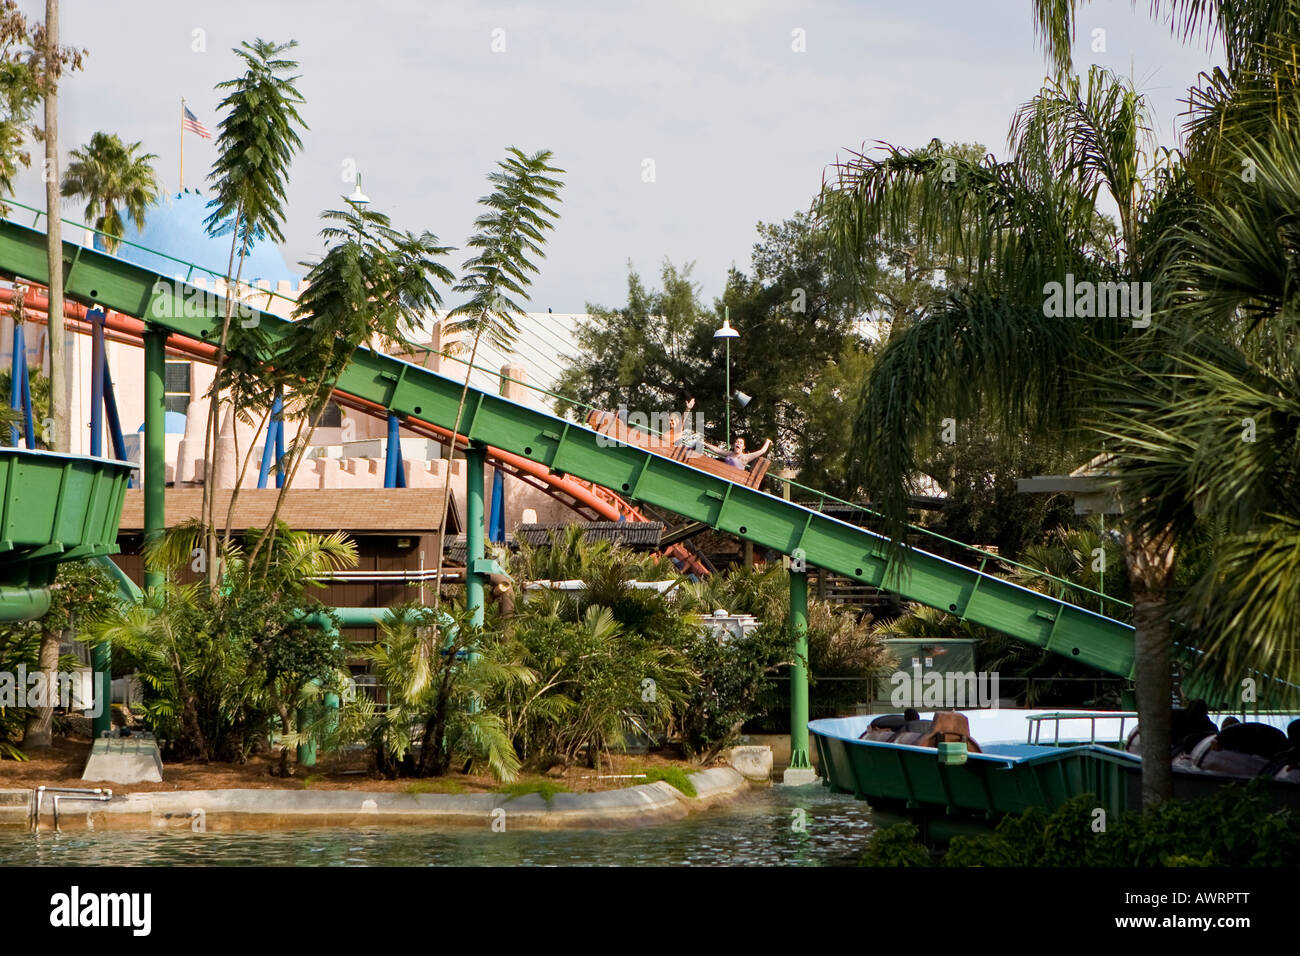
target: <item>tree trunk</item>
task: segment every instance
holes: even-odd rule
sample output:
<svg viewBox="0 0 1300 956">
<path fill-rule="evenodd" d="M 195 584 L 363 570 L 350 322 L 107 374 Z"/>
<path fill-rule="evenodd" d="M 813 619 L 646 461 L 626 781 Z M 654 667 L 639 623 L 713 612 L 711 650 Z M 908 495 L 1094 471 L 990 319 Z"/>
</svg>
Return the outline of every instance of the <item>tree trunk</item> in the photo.
<svg viewBox="0 0 1300 956">
<path fill-rule="evenodd" d="M 24 749 L 51 747 L 53 742 L 52 721 L 57 691 L 57 671 L 62 633 L 57 630 L 43 630 L 39 650 L 39 667 L 43 675 L 46 693 L 42 704 L 32 709 L 26 721 L 22 745 Z"/>
<path fill-rule="evenodd" d="M 59 143 L 57 89 L 61 64 L 59 57 L 58 0 L 46 0 L 46 43 L 43 63 L 46 85 L 44 103 L 45 162 L 43 172 L 46 189 L 47 211 L 47 257 L 49 269 L 48 298 L 48 315 L 50 414 L 52 420 L 52 446 L 55 451 L 67 452 L 71 450 L 71 423 L 68 400 L 64 334 L 64 285 L 61 232 L 61 209 L 58 154 Z"/>
<path fill-rule="evenodd" d="M 1141 729 L 1142 759 L 1142 809 L 1149 810 L 1172 797 L 1171 745 L 1172 713 L 1171 636 L 1166 594 L 1173 575 L 1175 549 L 1171 533 L 1167 532 L 1141 538 L 1129 533 L 1126 543 L 1126 563 L 1133 597 L 1134 621 L 1136 695 Z"/>
</svg>

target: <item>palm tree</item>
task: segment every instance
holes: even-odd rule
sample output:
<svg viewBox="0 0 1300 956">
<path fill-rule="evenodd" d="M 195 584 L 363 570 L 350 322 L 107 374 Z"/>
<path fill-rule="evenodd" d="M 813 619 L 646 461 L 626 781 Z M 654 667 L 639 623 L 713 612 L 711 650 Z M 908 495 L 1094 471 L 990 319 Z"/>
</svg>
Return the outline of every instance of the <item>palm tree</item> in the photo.
<svg viewBox="0 0 1300 956">
<path fill-rule="evenodd" d="M 363 651 L 389 695 L 388 709 L 377 718 L 371 731 L 371 742 L 380 771 L 394 775 L 404 762 L 420 776 L 446 774 L 456 753 L 483 760 L 497 781 L 514 781 L 521 764 L 501 716 L 476 702 L 535 684 L 538 675 L 527 666 L 492 653 L 468 654 L 465 650 L 480 643 L 464 612 L 452 626 L 435 626 L 436 617 L 447 613 L 411 604 L 395 607 L 380 624 L 380 640 Z M 422 742 L 419 761 L 410 758 L 418 740 Z"/>
<path fill-rule="evenodd" d="M 307 128 L 296 108 L 304 102 L 295 85 L 297 62 L 283 57 L 297 42 L 278 44 L 258 38 L 251 44 L 245 41 L 233 51 L 243 62 L 246 70 L 240 77 L 218 84 L 217 89 L 227 91 L 220 108 L 229 110 L 221 121 L 217 140 L 218 156 L 209 175 L 215 194 L 205 225 L 210 236 L 231 234 L 224 316 L 215 360 L 216 374 L 211 391 L 208 426 L 205 436 L 205 459 L 212 462 L 219 427 L 220 399 L 234 304 L 246 256 L 255 242 L 267 237 L 281 243 L 289 163 L 301 144 L 299 129 Z M 202 514 L 207 529 L 208 585 L 215 590 L 218 547 L 212 481 L 205 481 Z"/>
<path fill-rule="evenodd" d="M 279 512 L 310 443 L 337 379 L 359 347 L 375 338 L 385 345 L 404 345 L 426 315 L 443 301 L 433 281 L 452 282 L 453 274 L 436 259 L 451 251 L 428 231 L 417 234 L 395 230 L 387 216 L 349 202 L 348 209 L 327 211 L 322 237 L 335 243 L 308 274 L 308 287 L 298 299 L 293 327 L 270 363 L 276 370 L 274 382 L 283 388 L 289 414 L 303 414 L 308 423 L 287 450 L 286 477 L 267 527 L 253 549 L 249 563 L 255 563 L 265 544 L 274 542 Z M 241 365 L 231 382 L 246 392 L 260 394 L 264 408 L 271 401 L 263 362 Z M 230 533 L 228 514 L 225 541 Z"/>
<path fill-rule="evenodd" d="M 516 298 L 524 296 L 539 268 L 533 260 L 544 256 L 545 232 L 553 229 L 558 214 L 548 203 L 558 202 L 562 182 L 554 176 L 565 171 L 550 165 L 552 152 L 543 149 L 530 156 L 515 147 L 508 147 L 507 156 L 487 178 L 496 188 L 479 202 L 489 210 L 474 220 L 478 230 L 467 244 L 478 253 L 463 264 L 467 273 L 453 290 L 470 297 L 450 312 L 447 330 L 454 335 L 472 337 L 448 458 L 453 460 L 457 445 L 454 436 L 461 422 L 478 346 L 484 337 L 499 350 L 509 351 L 519 330 L 517 318 L 526 312 Z M 444 531 L 450 504 L 449 479 L 443 494 L 437 537 L 437 581 L 442 580 Z M 435 589 L 434 609 L 439 608 L 441 588 Z"/>
<path fill-rule="evenodd" d="M 285 666 L 287 662 L 308 662 L 322 672 L 344 652 L 318 634 L 308 636 L 309 625 L 302 620 L 310 588 L 321 586 L 320 577 L 356 565 L 356 547 L 341 531 L 326 535 L 294 531 L 283 525 L 263 569 L 255 573 L 241 544 L 226 548 L 219 570 L 223 586 L 214 592 L 202 582 L 183 583 L 194 549 L 205 541 L 207 528 L 198 519 L 172 527 L 146 548 L 146 566 L 164 573 L 164 587 L 147 592 L 139 603 L 116 607 L 91 627 L 91 643 L 110 643 L 132 663 L 152 693 L 145 712 L 156 729 L 168 730 L 181 755 L 200 759 L 239 759 L 246 726 L 256 731 L 264 729 L 255 718 L 280 717 L 282 733 L 290 730 L 292 703 L 307 680 L 324 675 Z"/>
<path fill-rule="evenodd" d="M 138 154 L 142 144 L 138 142 L 126 144 L 115 134 L 95 132 L 87 146 L 72 151 L 71 160 L 64 175 L 61 192 L 64 197 L 88 199 L 84 217 L 104 238 L 106 251 L 115 252 L 125 231 L 122 208 L 140 230 L 144 228 L 146 210 L 159 196 L 159 187 L 151 161 L 157 159 L 156 153 Z"/>
<path fill-rule="evenodd" d="M 1226 66 L 1202 73 L 1188 97 L 1186 165 L 1197 192 L 1196 214 L 1171 236 L 1170 298 L 1143 350 L 1117 360 L 1124 373 L 1112 377 L 1131 386 L 1117 401 L 1140 415 L 1109 414 L 1108 435 L 1133 508 L 1129 523 L 1155 531 L 1171 528 L 1181 547 L 1201 547 L 1213 535 L 1210 560 L 1178 611 L 1204 651 L 1193 676 L 1249 702 L 1242 685 L 1249 678 L 1276 708 L 1297 699 L 1300 665 L 1295 654 L 1295 590 L 1300 587 L 1300 567 L 1292 554 L 1298 513 L 1289 493 L 1295 450 L 1287 423 L 1296 412 L 1293 298 L 1290 281 L 1294 210 L 1300 182 L 1295 129 L 1300 116 L 1300 66 L 1293 55 L 1300 38 L 1300 0 L 1244 0 L 1235 3 L 1169 2 L 1152 2 L 1152 15 L 1165 15 L 1174 34 L 1206 36 L 1221 41 Z M 1057 69 L 1068 69 L 1075 5 L 1035 0 L 1035 21 Z"/>
<path fill-rule="evenodd" d="M 1147 403 L 1142 416 L 1115 420 L 1111 433 L 1127 484 L 1139 489 L 1133 521 L 1174 528 L 1184 538 L 1209 525 L 1221 531 L 1204 575 L 1189 591 L 1184 614 L 1206 656 L 1196 675 L 1250 703 L 1242 682 L 1252 680 L 1258 702 L 1277 709 L 1292 706 L 1300 695 L 1300 657 L 1296 653 L 1296 636 L 1300 631 L 1300 499 L 1294 490 L 1300 470 L 1300 326 L 1293 275 L 1297 230 L 1294 212 L 1300 202 L 1300 136 L 1292 129 L 1277 131 L 1270 142 L 1252 141 L 1225 157 L 1238 166 L 1247 161 L 1254 175 L 1224 182 L 1218 194 L 1199 207 L 1195 227 L 1180 231 L 1182 253 L 1171 274 L 1179 291 L 1152 347 L 1168 358 L 1157 365 L 1141 354 L 1131 360 L 1122 376 Z"/>
<path fill-rule="evenodd" d="M 1167 235 L 1184 218 L 1190 202 L 1186 178 L 1174 155 L 1155 147 L 1144 101 L 1129 82 L 1095 66 L 1085 78 L 1054 79 L 1015 115 L 1009 137 L 1010 159 L 973 161 L 945 154 L 938 142 L 923 150 L 886 149 L 883 156 L 854 155 L 823 192 L 822 210 L 848 269 L 856 268 L 863 248 L 880 237 L 899 237 L 919 208 L 920 229 L 934 241 L 964 252 L 964 275 L 956 277 L 945 302 L 888 345 L 864 386 L 854 429 L 855 476 L 883 506 L 900 559 L 911 482 L 920 469 L 921 452 L 936 445 L 945 417 L 969 428 L 991 420 L 1009 442 L 1028 432 L 1088 458 L 1102 449 L 1092 427 L 1106 404 L 1107 382 L 1095 373 L 1143 337 L 1130 315 L 1118 308 L 1053 310 L 1048 297 L 1050 283 L 1147 283 L 1158 302 L 1166 287 Z M 1127 527 L 1126 563 L 1134 605 L 1137 696 L 1152 754 L 1167 749 L 1171 702 L 1170 639 L 1165 594 L 1174 573 L 1170 529 L 1148 525 L 1141 535 Z M 1143 765 L 1144 802 L 1152 806 L 1173 790 L 1169 763 L 1152 760 Z M 1102 213 L 1103 196 L 1119 211 L 1115 224 Z"/>
</svg>

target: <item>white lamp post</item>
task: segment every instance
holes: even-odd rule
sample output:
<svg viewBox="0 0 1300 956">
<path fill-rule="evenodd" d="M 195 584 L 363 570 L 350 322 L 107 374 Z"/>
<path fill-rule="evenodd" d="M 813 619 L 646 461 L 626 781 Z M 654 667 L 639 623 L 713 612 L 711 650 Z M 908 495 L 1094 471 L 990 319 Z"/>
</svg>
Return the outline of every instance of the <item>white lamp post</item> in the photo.
<svg viewBox="0 0 1300 956">
<path fill-rule="evenodd" d="M 364 206 L 370 203 L 370 199 L 361 191 L 361 176 L 358 172 L 356 179 L 356 184 L 353 193 L 346 198 L 349 203 L 359 206 Z"/>
<path fill-rule="evenodd" d="M 731 401 L 730 378 L 730 359 L 729 352 L 731 339 L 739 338 L 739 334 L 729 323 L 729 307 L 724 310 L 724 324 L 714 334 L 714 339 L 723 339 L 726 344 L 726 389 L 725 393 L 726 409 L 726 445 L 729 453 L 731 448 L 730 431 L 730 407 Z"/>
</svg>

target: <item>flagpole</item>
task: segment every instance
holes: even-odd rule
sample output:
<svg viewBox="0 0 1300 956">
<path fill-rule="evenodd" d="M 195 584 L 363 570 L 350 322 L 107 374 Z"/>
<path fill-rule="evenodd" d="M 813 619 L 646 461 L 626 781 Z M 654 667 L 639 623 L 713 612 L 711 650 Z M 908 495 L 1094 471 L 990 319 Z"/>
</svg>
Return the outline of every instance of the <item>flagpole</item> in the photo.
<svg viewBox="0 0 1300 956">
<path fill-rule="evenodd" d="M 183 97 L 181 97 L 181 104 L 182 108 L 180 128 L 180 160 L 179 191 L 184 192 L 183 178 L 184 174 L 184 118 L 185 102 Z"/>
</svg>

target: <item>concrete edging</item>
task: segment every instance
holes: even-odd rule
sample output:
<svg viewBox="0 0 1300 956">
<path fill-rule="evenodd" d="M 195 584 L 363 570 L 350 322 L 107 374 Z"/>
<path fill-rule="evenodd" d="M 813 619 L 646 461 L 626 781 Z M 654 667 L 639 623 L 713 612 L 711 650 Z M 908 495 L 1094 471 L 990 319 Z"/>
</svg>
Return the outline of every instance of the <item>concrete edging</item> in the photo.
<svg viewBox="0 0 1300 956">
<path fill-rule="evenodd" d="M 695 811 L 732 798 L 750 787 L 744 776 L 729 766 L 701 770 L 689 776 L 699 795 L 693 798 L 662 781 L 615 790 L 586 793 L 556 793 L 549 802 L 537 793 L 514 797 L 504 794 L 418 794 L 332 790 L 304 790 L 246 789 L 152 792 L 117 795 L 103 803 L 78 803 L 61 807 L 61 828 L 130 829 L 178 828 L 199 831 L 312 827 L 427 826 L 481 827 L 487 829 L 553 829 L 650 825 L 680 819 Z M 41 828 L 53 827 L 53 808 L 47 799 L 41 815 Z M 15 818 L 0 820 L 0 824 L 19 825 Z M 29 794 L 33 791 L 0 791 L 4 794 Z M 20 824 L 25 826 L 30 819 L 29 809 Z"/>
</svg>

